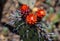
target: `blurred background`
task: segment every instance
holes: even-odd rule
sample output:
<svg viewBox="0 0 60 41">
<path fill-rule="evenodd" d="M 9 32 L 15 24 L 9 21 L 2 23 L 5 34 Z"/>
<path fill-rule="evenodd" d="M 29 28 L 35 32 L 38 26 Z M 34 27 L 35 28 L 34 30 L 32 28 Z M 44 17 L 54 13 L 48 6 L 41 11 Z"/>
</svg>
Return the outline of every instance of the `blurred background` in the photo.
<svg viewBox="0 0 60 41">
<path fill-rule="evenodd" d="M 41 20 L 44 21 L 44 23 L 42 23 L 43 25 L 45 27 L 45 24 L 47 24 L 47 28 L 45 28 L 47 34 L 48 33 L 49 34 L 48 36 L 50 37 L 51 36 L 51 38 L 53 39 L 53 41 L 60 41 L 60 0 L 6 0 L 6 2 L 3 0 L 0 3 L 1 4 L 0 11 L 1 13 L 0 13 L 0 16 L 1 18 L 0 19 L 1 21 L 0 21 L 1 23 L 0 23 L 0 41 L 24 41 L 23 39 L 21 39 L 20 35 L 17 34 L 12 32 L 12 31 L 9 31 L 13 29 L 11 27 L 9 28 L 7 26 L 2 25 L 2 23 L 6 23 L 6 24 L 9 24 L 10 26 L 15 27 L 15 25 L 14 25 L 14 20 L 16 20 L 16 18 L 12 16 L 15 16 L 16 14 L 12 14 L 13 11 L 14 13 L 18 13 L 16 10 L 18 9 L 21 4 L 27 4 L 32 9 L 33 13 L 37 8 L 44 8 L 46 12 L 47 13 L 46 16 Z M 19 16 L 19 15 L 16 15 Z M 27 41 L 27 40 L 24 40 Z M 44 24 L 44 23 L 46 23 Z M 49 36 L 49 35 L 51 35 Z M 34 40 L 35 41 L 35 40 Z M 37 41 L 37 40 L 36 41 Z M 43 40 L 42 40 L 43 41 Z M 52 40 L 51 40 L 52 41 Z"/>
</svg>

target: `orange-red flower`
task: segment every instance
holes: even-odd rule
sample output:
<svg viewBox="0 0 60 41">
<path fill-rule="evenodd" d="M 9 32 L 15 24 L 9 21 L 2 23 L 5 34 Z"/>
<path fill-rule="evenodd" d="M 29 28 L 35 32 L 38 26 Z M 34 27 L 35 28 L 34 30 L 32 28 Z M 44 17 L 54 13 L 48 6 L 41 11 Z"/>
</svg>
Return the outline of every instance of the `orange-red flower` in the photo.
<svg viewBox="0 0 60 41">
<path fill-rule="evenodd" d="M 28 14 L 30 11 L 29 5 L 28 7 L 26 4 L 23 4 L 19 9 L 21 14 L 25 15 L 23 14 Z"/>
<path fill-rule="evenodd" d="M 25 11 L 29 9 L 29 7 L 27 5 L 23 4 L 20 9 L 23 11 Z"/>
<path fill-rule="evenodd" d="M 37 21 L 37 16 L 34 14 L 29 14 L 28 16 L 27 14 L 26 21 L 28 24 L 35 24 Z"/>
<path fill-rule="evenodd" d="M 37 11 L 36 14 L 39 18 L 43 18 L 46 14 L 45 10 L 43 9 L 41 9 Z"/>
</svg>

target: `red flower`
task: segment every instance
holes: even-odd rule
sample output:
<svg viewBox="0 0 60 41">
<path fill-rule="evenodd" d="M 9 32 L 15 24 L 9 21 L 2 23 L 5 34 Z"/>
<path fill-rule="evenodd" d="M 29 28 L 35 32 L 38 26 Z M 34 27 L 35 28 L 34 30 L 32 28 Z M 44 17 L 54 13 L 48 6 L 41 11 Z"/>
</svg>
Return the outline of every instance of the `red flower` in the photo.
<svg viewBox="0 0 60 41">
<path fill-rule="evenodd" d="M 37 17 L 42 18 L 46 15 L 46 13 L 44 9 L 41 9 L 36 12 Z"/>
<path fill-rule="evenodd" d="M 29 6 L 28 6 L 24 4 L 20 7 L 19 11 L 20 9 L 21 13 L 21 14 L 25 15 L 23 14 L 27 14 L 31 11 L 30 10 Z"/>
<path fill-rule="evenodd" d="M 28 24 L 35 24 L 37 20 L 37 16 L 34 14 L 29 14 L 28 16 L 27 14 L 26 21 Z"/>
<path fill-rule="evenodd" d="M 20 9 L 23 11 L 25 11 L 29 9 L 29 7 L 27 5 L 23 4 Z"/>
</svg>

